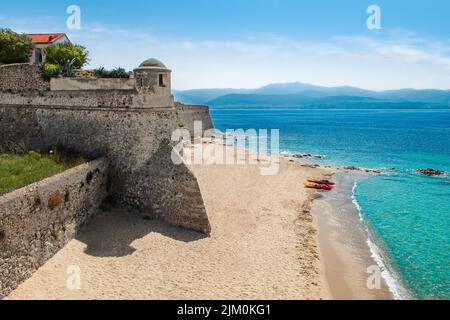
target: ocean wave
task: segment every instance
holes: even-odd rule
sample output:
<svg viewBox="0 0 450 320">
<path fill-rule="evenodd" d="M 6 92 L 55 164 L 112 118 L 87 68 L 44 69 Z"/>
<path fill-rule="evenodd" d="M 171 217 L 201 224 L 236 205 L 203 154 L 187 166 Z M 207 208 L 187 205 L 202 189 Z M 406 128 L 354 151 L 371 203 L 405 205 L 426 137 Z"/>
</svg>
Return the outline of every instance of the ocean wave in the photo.
<svg viewBox="0 0 450 320">
<path fill-rule="evenodd" d="M 352 193 L 351 197 L 352 201 L 356 208 L 358 213 L 359 219 L 363 222 L 367 237 L 366 242 L 369 248 L 372 257 L 380 269 L 382 278 L 384 279 L 389 289 L 393 296 L 397 300 L 407 300 L 413 298 L 411 294 L 407 291 L 401 283 L 398 276 L 395 275 L 395 272 L 392 272 L 384 261 L 382 252 L 379 246 L 372 240 L 373 236 L 364 218 L 362 206 L 358 202 L 356 198 L 356 191 L 359 183 L 355 182 L 352 188 Z"/>
<path fill-rule="evenodd" d="M 358 184 L 359 183 L 355 182 L 352 188 L 352 194 L 351 196 L 352 202 L 355 206 L 357 210 L 360 221 L 364 221 L 362 214 L 362 209 L 358 202 L 357 203 L 356 196 L 356 190 L 358 186 Z"/>
</svg>

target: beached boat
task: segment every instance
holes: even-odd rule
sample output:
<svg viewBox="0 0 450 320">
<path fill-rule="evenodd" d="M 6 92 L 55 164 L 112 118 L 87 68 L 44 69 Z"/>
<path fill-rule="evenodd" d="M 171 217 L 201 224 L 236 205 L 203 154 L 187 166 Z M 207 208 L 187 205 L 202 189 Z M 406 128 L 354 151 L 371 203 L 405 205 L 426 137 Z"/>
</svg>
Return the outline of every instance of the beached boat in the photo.
<svg viewBox="0 0 450 320">
<path fill-rule="evenodd" d="M 324 185 L 314 184 L 310 183 L 306 183 L 304 184 L 306 188 L 310 188 L 322 190 L 332 190 L 332 186 Z"/>
<path fill-rule="evenodd" d="M 335 183 L 328 180 L 319 180 L 312 178 L 310 178 L 306 179 L 310 182 L 322 185 L 331 185 L 329 186 L 335 185 Z"/>
</svg>

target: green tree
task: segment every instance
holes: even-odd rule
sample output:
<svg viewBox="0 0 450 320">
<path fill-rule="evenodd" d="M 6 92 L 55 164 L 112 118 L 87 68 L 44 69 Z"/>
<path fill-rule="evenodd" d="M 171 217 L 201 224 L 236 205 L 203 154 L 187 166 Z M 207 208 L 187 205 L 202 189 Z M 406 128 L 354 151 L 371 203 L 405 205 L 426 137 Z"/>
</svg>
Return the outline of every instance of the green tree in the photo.
<svg viewBox="0 0 450 320">
<path fill-rule="evenodd" d="M 6 63 L 4 64 L 15 63 L 24 63 L 29 62 L 32 51 L 33 46 L 30 39 L 24 35 L 18 34 L 9 29 L 0 29 L 0 63 Z"/>
<path fill-rule="evenodd" d="M 101 67 L 93 70 L 96 77 L 101 78 L 130 78 L 130 75 L 124 68 L 118 67 L 111 70 L 107 70 L 103 67 Z"/>
<path fill-rule="evenodd" d="M 89 54 L 88 50 L 84 47 L 80 45 L 70 44 L 57 44 L 49 46 L 45 51 L 46 55 L 46 62 L 53 64 L 56 64 L 63 68 L 68 65 L 70 65 L 77 69 L 82 67 L 88 63 L 89 59 Z"/>
</svg>

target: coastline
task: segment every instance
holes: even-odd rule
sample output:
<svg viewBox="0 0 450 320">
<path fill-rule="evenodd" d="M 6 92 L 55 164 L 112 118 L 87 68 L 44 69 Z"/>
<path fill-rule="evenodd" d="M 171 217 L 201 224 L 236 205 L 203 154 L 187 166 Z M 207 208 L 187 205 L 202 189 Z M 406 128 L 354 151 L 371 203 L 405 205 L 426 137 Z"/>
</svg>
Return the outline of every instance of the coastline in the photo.
<svg viewBox="0 0 450 320">
<path fill-rule="evenodd" d="M 357 209 L 350 196 L 354 183 L 367 177 L 362 174 L 337 169 L 333 178 L 338 183 L 336 188 L 315 201 L 312 211 L 318 231 L 318 240 L 322 261 L 325 270 L 325 274 L 333 299 L 356 300 L 390 300 L 394 298 L 384 277 L 380 274 L 379 280 L 380 287 L 369 289 L 368 282 L 371 275 L 368 271 L 379 268 L 367 243 L 368 235 L 360 218 Z"/>
<path fill-rule="evenodd" d="M 401 277 L 396 270 L 392 270 L 387 261 L 384 251 L 371 231 L 363 214 L 362 209 L 356 198 L 355 191 L 361 181 L 383 173 L 377 169 L 360 168 L 352 166 L 342 168 L 335 165 L 319 165 L 315 160 L 322 159 L 322 155 L 312 155 L 283 151 L 282 156 L 293 161 L 312 167 L 332 169 L 334 174 L 322 177 L 338 182 L 333 191 L 324 193 L 314 201 L 312 210 L 315 225 L 318 231 L 318 241 L 323 265 L 330 292 L 334 299 L 343 299 L 408 300 L 415 299 L 414 294 L 409 291 L 402 282 Z M 373 276 L 375 272 L 379 274 L 380 282 L 377 288 L 368 289 L 369 276 L 373 284 Z"/>
<path fill-rule="evenodd" d="M 317 232 L 316 240 L 319 246 L 320 258 L 325 279 L 332 299 L 342 300 L 392 300 L 400 297 L 394 293 L 397 288 L 393 287 L 392 277 L 380 257 L 373 252 L 379 250 L 371 240 L 358 207 L 359 205 L 353 197 L 353 189 L 359 181 L 366 179 L 373 173 L 378 174 L 379 172 L 375 170 L 362 171 L 341 169 L 334 166 L 325 166 L 331 173 L 324 175 L 322 179 L 331 179 L 336 182 L 335 188 L 328 192 L 312 192 L 314 200 L 311 210 Z M 316 156 L 306 155 L 306 161 L 304 161 L 305 155 L 285 152 L 282 157 L 306 166 L 324 168 L 310 159 L 313 158 L 321 159 L 320 155 Z M 368 268 L 379 270 L 379 287 L 368 289 L 368 280 L 370 276 Z M 391 280 L 388 285 L 386 279 Z"/>
</svg>

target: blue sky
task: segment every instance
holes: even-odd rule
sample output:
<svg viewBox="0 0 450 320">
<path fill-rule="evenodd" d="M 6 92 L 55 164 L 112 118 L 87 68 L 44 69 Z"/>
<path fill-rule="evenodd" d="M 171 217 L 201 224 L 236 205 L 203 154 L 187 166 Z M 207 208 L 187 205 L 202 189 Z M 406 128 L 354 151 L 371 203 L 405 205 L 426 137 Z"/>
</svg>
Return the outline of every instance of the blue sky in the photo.
<svg viewBox="0 0 450 320">
<path fill-rule="evenodd" d="M 40 33 L 49 32 L 66 32 L 73 42 L 87 46 L 91 54 L 91 67 L 103 66 L 108 67 L 123 66 L 131 70 L 148 57 L 157 57 L 173 69 L 173 86 L 178 89 L 224 87 L 252 88 L 275 82 L 289 82 L 298 81 L 328 86 L 349 85 L 378 90 L 408 87 L 450 89 L 450 1 L 444 0 L 412 1 L 400 0 L 391 1 L 365 0 L 328 1 L 272 0 L 190 0 L 68 1 L 53 1 L 49 0 L 31 1 L 3 1 L 0 11 L 0 27 L 8 27 L 20 32 Z M 81 10 L 81 30 L 68 30 L 66 26 L 67 15 L 66 10 L 69 5 L 78 5 Z M 367 7 L 374 4 L 381 8 L 381 30 L 370 30 L 366 27 Z"/>
</svg>

